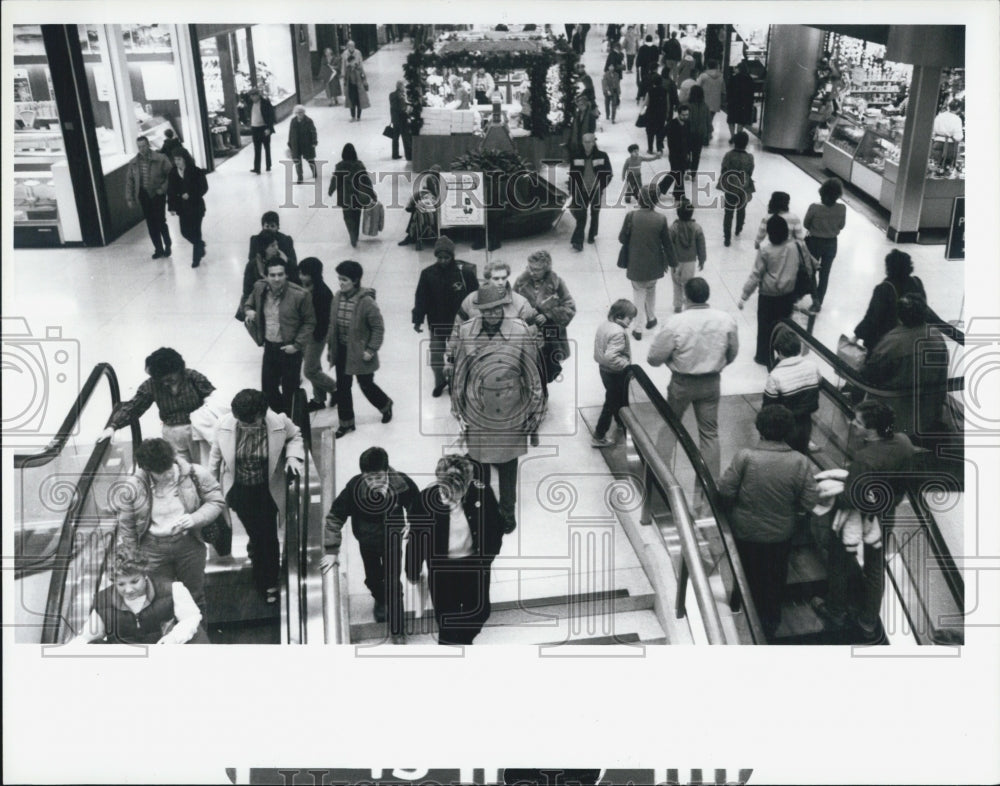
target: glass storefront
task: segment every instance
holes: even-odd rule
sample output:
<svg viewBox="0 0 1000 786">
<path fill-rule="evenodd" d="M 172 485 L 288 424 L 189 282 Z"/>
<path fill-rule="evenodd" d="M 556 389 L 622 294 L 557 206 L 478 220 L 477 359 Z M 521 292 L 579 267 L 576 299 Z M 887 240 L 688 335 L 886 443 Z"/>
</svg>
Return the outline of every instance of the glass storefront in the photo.
<svg viewBox="0 0 1000 786">
<path fill-rule="evenodd" d="M 13 197 L 14 241 L 16 247 L 52 246 L 81 239 L 74 196 L 48 59 L 39 25 L 15 25 L 13 31 L 14 125 L 13 148 L 14 170 Z"/>
<path fill-rule="evenodd" d="M 256 78 L 256 85 L 275 106 L 295 94 L 295 69 L 290 28 L 288 24 L 261 24 L 251 27 Z"/>
</svg>

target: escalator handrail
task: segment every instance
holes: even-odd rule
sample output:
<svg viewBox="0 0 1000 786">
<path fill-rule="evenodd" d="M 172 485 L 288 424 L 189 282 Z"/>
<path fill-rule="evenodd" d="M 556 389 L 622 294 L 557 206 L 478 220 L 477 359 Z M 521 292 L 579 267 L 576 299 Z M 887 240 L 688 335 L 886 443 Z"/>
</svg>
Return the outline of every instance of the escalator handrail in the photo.
<svg viewBox="0 0 1000 786">
<path fill-rule="evenodd" d="M 899 398 L 913 395 L 913 388 L 880 388 L 867 381 L 813 335 L 790 318 L 785 318 L 776 324 L 770 336 L 770 357 L 774 357 L 774 342 L 782 328 L 788 328 L 798 336 L 802 342 L 829 364 L 839 376 L 855 387 L 877 398 Z M 964 376 L 947 378 L 944 388 L 948 392 L 956 392 L 964 389 Z M 940 388 L 934 387 L 922 389 L 929 391 Z M 941 326 L 934 324 L 935 328 L 941 331 Z"/>
<path fill-rule="evenodd" d="M 638 383 L 659 414 L 670 427 L 691 464 L 704 489 L 721 537 L 744 608 L 749 629 L 754 643 L 765 645 L 767 641 L 749 590 L 749 584 L 740 559 L 718 488 L 699 450 L 683 425 L 671 409 L 643 368 L 633 364 L 627 367 L 625 383 L 625 400 L 628 407 L 629 382 L 633 379 Z"/>
<path fill-rule="evenodd" d="M 303 467 L 299 474 L 286 469 L 286 498 L 285 575 L 286 579 L 285 605 L 288 639 L 290 643 L 305 644 L 305 610 L 303 606 L 303 596 L 305 561 L 305 546 L 308 530 L 309 474 L 311 434 L 304 391 L 299 388 L 293 398 L 290 418 L 299 429 L 303 442 Z"/>
<path fill-rule="evenodd" d="M 73 557 L 79 518 L 90 495 L 94 480 L 111 445 L 110 440 L 104 440 L 95 446 L 74 490 L 74 503 L 67 509 L 53 561 L 52 575 L 50 580 L 42 629 L 41 644 L 60 644 L 60 631 L 64 621 L 62 612 L 71 562 Z M 101 564 L 107 564 L 105 558 Z M 99 579 L 96 586 L 100 585 Z"/>
<path fill-rule="evenodd" d="M 926 530 L 933 555 L 941 566 L 941 571 L 957 605 L 963 608 L 964 590 L 964 579 L 931 512 L 914 488 L 908 485 L 906 491 L 912 509 Z M 857 377 L 849 367 L 813 336 L 791 320 L 785 319 L 779 325 L 792 328 L 815 351 L 836 368 L 837 372 L 853 383 Z M 825 394 L 848 418 L 853 417 L 854 408 L 838 389 L 824 377 L 821 377 L 820 394 Z M 885 395 L 885 391 L 862 384 L 857 385 L 877 397 Z M 948 381 L 962 383 L 965 377 L 960 377 Z M 845 369 L 852 373 L 853 379 L 842 373 Z M 778 328 L 772 332 L 772 345 Z M 963 389 L 960 384 L 956 389 Z"/>
<path fill-rule="evenodd" d="M 68 440 L 78 425 L 84 409 L 89 402 L 101 379 L 106 377 L 110 390 L 112 408 L 117 407 L 121 402 L 120 388 L 116 373 L 109 363 L 104 362 L 96 364 L 81 389 L 57 433 L 46 447 L 41 452 L 34 454 L 18 454 L 13 457 L 14 469 L 33 468 L 43 466 L 49 463 L 60 455 Z M 131 424 L 133 446 L 141 442 L 141 432 L 138 421 L 134 420 Z"/>
</svg>

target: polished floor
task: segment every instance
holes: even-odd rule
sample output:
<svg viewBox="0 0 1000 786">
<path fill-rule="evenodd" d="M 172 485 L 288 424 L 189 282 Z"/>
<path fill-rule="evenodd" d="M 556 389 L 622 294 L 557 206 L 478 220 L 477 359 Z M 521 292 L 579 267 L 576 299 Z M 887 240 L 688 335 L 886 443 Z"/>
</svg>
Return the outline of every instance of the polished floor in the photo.
<svg viewBox="0 0 1000 786">
<path fill-rule="evenodd" d="M 282 230 L 294 238 L 299 259 L 315 255 L 327 266 L 329 280 L 338 261 L 354 258 L 364 266 L 363 285 L 375 288 L 387 326 L 377 381 L 395 402 L 395 419 L 385 426 L 356 389 L 357 431 L 336 443 L 336 487 L 357 472 L 358 455 L 372 444 L 387 448 L 392 465 L 425 486 L 432 475 L 436 459 L 454 442 L 455 428 L 447 397 L 431 399 L 424 335 L 413 332 L 409 316 L 418 275 L 433 259 L 432 249 L 398 248 L 408 216 L 401 208 L 387 210 L 384 232 L 351 248 L 341 214 L 325 196 L 326 183 L 292 186 L 290 173 L 277 161 L 272 173 L 251 174 L 252 150 L 249 146 L 210 174 L 204 233 L 209 252 L 198 270 L 190 268 L 190 251 L 173 218 L 174 256 L 154 261 L 144 225 L 140 225 L 106 248 L 16 251 L 4 260 L 4 314 L 25 317 L 37 335 L 48 325 L 61 325 L 64 337 L 78 341 L 83 376 L 99 361 L 113 363 L 128 397 L 142 381 L 144 356 L 159 346 L 172 346 L 217 386 L 217 401 L 226 406 L 239 389 L 260 385 L 260 352 L 233 316 L 239 298 L 248 237 L 259 230 L 260 214 L 277 208 Z M 601 404 L 603 393 L 591 350 L 594 333 L 614 299 L 631 296 L 630 285 L 616 265 L 624 209 L 604 209 L 597 241 L 577 254 L 568 243 L 574 222 L 567 213 L 552 232 L 505 243 L 493 256 L 508 261 L 517 276 L 532 251 L 545 248 L 576 299 L 577 315 L 568 331 L 575 348 L 563 382 L 551 386 L 550 412 L 539 446 L 522 459 L 517 532 L 506 540 L 494 584 L 495 601 L 570 594 L 570 531 L 576 528 L 606 528 L 612 535 L 613 563 L 623 582 L 644 583 L 636 557 L 609 507 L 607 488 L 614 482 L 577 409 Z M 711 304 L 736 316 L 742 345 L 737 361 L 723 373 L 723 394 L 760 392 L 767 372 L 752 362 L 756 299 L 738 311 L 739 292 L 754 262 L 753 238 L 771 190 L 786 190 L 799 217 L 817 197 L 817 182 L 779 155 L 762 151 L 755 139 L 757 197 L 748 207 L 746 231 L 727 248 L 722 245 L 721 210 L 703 208 L 695 216 L 707 234 L 708 260 L 703 274 L 712 288 Z M 372 106 L 356 124 L 343 106 L 329 107 L 323 98 L 306 102 L 319 133 L 319 157 L 335 164 L 345 143 L 353 142 L 370 172 L 406 172 L 406 162 L 391 160 L 389 140 L 380 134 L 388 119 L 388 95 L 401 73 L 409 42 L 386 45 L 366 62 Z M 894 245 L 863 216 L 850 209 L 823 310 L 814 331 L 830 347 L 841 333 L 850 333 L 863 314 L 872 288 L 883 278 L 883 257 Z M 947 321 L 963 318 L 965 263 L 944 261 L 943 246 L 906 245 L 936 311 Z M 644 131 L 636 128 L 635 75 L 626 75 L 617 123 L 600 118 L 597 144 L 608 153 L 615 171 L 612 192 L 622 189 L 621 170 L 629 143 L 645 144 Z M 730 135 L 720 114 L 712 143 L 703 151 L 702 170 L 717 172 Z M 355 544 L 348 545 L 352 596 L 368 603 Z M 583 60 L 597 84 L 604 59 L 596 27 Z M 657 292 L 660 324 L 671 312 L 671 283 L 665 278 Z M 459 244 L 458 258 L 484 266 L 486 253 Z M 652 334 L 633 344 L 633 361 L 644 365 Z M 280 125 L 273 146 L 276 159 L 283 156 L 288 121 Z M 146 435 L 160 432 L 153 409 L 141 421 Z M 319 426 L 336 423 L 334 409 L 315 415 Z M 379 186 L 381 201 L 391 203 L 391 178 Z M 644 165 L 646 180 L 666 164 L 665 159 Z M 669 372 L 646 368 L 665 389 Z"/>
</svg>

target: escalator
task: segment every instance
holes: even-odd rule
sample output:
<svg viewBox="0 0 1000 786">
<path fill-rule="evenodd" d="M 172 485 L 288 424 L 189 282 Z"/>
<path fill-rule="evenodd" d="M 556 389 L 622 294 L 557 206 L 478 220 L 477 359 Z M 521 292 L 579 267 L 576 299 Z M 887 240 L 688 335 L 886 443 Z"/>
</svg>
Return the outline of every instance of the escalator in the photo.
<svg viewBox="0 0 1000 786">
<path fill-rule="evenodd" d="M 142 438 L 138 423 L 97 444 L 93 441 L 121 400 L 117 377 L 111 365 L 101 363 L 93 369 L 52 443 L 36 454 L 15 456 L 15 586 L 18 597 L 15 616 L 15 640 L 20 643 L 64 644 L 84 627 L 97 594 L 106 585 L 108 561 L 112 557 L 116 526 L 115 500 L 127 488 L 122 481 L 132 470 L 134 450 Z M 310 487 L 312 480 L 309 435 L 304 395 L 299 392 L 292 417 L 302 427 L 307 449 L 303 476 L 288 475 L 289 490 L 280 604 L 265 604 L 254 591 L 247 557 L 211 558 L 206 569 L 207 628 L 212 643 L 305 643 L 307 630 L 303 620 L 322 612 L 317 586 L 306 591 L 306 573 L 302 560 L 321 523 Z M 105 384 L 108 396 L 95 394 Z"/>
<path fill-rule="evenodd" d="M 692 606 L 685 607 L 684 594 L 690 580 L 702 607 L 709 595 L 715 608 L 695 609 L 711 642 L 767 644 L 757 621 L 721 500 L 695 443 L 643 370 L 634 366 L 628 371 L 627 406 L 620 412 L 629 429 L 634 452 L 627 456 L 628 471 L 643 473 L 649 510 L 643 513 L 659 531 L 669 553 L 677 585 L 677 616 L 691 616 Z M 915 641 L 922 644 L 961 644 L 964 585 L 950 553 L 955 543 L 961 543 L 961 532 L 941 532 L 942 497 L 949 494 L 951 514 L 961 509 L 961 434 L 940 433 L 927 443 L 905 497 L 896 512 L 893 534 L 886 543 L 888 614 L 882 621 L 891 641 Z M 831 514 L 812 518 L 794 537 L 780 625 L 770 644 L 843 644 L 861 641 L 857 631 L 828 632 L 809 604 L 810 598 L 826 594 L 826 552 Z M 854 448 L 850 425 L 854 408 L 849 398 L 827 376 L 839 377 L 871 396 L 890 397 L 901 393 L 868 387 L 832 353 L 796 324 L 788 323 L 825 368 L 820 410 L 814 415 L 813 437 L 820 449 L 811 455 L 819 470 L 847 465 Z M 756 441 L 754 419 L 761 402 L 761 394 L 722 397 L 719 410 L 720 434 L 724 468 L 738 448 Z M 948 380 L 949 391 L 961 390 L 962 379 Z M 693 525 L 685 538 L 686 519 Z M 693 536 L 697 544 L 684 543 Z M 699 591 L 699 574 L 704 583 Z"/>
</svg>

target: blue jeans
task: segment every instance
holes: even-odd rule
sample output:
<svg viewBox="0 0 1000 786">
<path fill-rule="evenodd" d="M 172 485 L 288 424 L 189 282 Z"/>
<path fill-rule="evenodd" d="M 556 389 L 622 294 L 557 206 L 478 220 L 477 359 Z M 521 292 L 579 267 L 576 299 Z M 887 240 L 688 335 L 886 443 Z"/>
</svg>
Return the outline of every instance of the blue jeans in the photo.
<svg viewBox="0 0 1000 786">
<path fill-rule="evenodd" d="M 805 239 L 806 245 L 810 252 L 820 263 L 817 290 L 817 297 L 820 302 L 824 299 L 833 262 L 837 252 L 837 238 L 822 238 L 810 236 Z"/>
<path fill-rule="evenodd" d="M 141 553 L 147 559 L 150 572 L 154 572 L 164 578 L 183 583 L 200 609 L 204 619 L 206 611 L 204 585 L 205 581 L 206 547 L 195 535 L 184 532 L 177 535 L 158 537 L 147 533 L 141 543 Z"/>
</svg>

